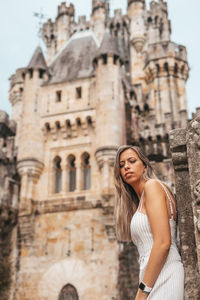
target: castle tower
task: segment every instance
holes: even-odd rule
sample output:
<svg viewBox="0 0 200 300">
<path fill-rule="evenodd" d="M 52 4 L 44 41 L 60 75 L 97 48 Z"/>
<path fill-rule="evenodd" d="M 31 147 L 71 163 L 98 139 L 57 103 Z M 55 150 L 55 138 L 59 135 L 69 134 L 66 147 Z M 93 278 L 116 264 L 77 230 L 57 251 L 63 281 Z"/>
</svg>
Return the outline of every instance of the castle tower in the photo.
<svg viewBox="0 0 200 300">
<path fill-rule="evenodd" d="M 96 71 L 96 94 L 98 98 L 96 108 L 96 158 L 102 173 L 102 192 L 104 196 L 109 194 L 109 188 L 110 184 L 109 177 L 112 177 L 110 168 L 113 164 L 116 150 L 124 141 L 124 108 L 120 70 L 121 60 L 117 46 L 116 40 L 106 31 L 101 46 L 94 60 Z"/>
<path fill-rule="evenodd" d="M 68 5 L 67 7 L 65 2 L 62 2 L 60 6 L 58 6 L 58 12 L 56 20 L 57 36 L 57 52 L 61 49 L 64 43 L 70 38 L 71 30 L 71 25 L 74 21 L 74 6 L 71 2 L 69 6 Z"/>
<path fill-rule="evenodd" d="M 56 20 L 54 23 L 50 18 L 43 26 L 42 33 L 43 40 L 46 46 L 47 50 L 46 57 L 47 55 L 47 61 L 48 63 L 52 60 L 54 56 L 63 46 L 69 39 L 71 35 L 71 29 L 72 25 L 74 22 L 74 5 L 70 3 L 71 4 L 67 7 L 65 2 L 62 2 L 58 7 L 58 11 L 57 15 Z"/>
<path fill-rule="evenodd" d="M 40 88 L 42 84 L 47 78 L 47 68 L 46 63 L 44 59 L 42 51 L 40 47 L 38 47 L 35 52 L 26 70 L 25 77 L 23 99 L 22 118 L 21 129 L 19 133 L 18 162 L 17 166 L 21 179 L 20 204 L 20 209 L 21 213 L 29 213 L 31 208 L 30 200 L 35 197 L 35 187 L 43 166 L 42 162 L 43 156 L 42 149 L 43 151 L 42 139 L 40 125 L 40 105 L 39 98 Z"/>
<path fill-rule="evenodd" d="M 42 37 L 44 42 L 46 46 L 46 59 L 47 63 L 50 63 L 51 59 L 52 60 L 56 53 L 57 49 L 57 45 L 56 30 L 56 23 L 50 19 L 45 23 L 44 24 L 42 30 Z"/>
<path fill-rule="evenodd" d="M 162 0 L 158 2 L 151 2 L 151 9 L 148 13 L 148 38 L 153 42 L 148 45 L 145 69 L 147 77 L 147 82 L 149 82 L 149 89 L 150 107 L 154 109 L 156 125 L 161 125 L 165 127 L 165 132 L 177 127 L 185 127 L 187 124 L 187 116 L 186 93 L 185 87 L 188 76 L 189 69 L 187 59 L 187 55 L 185 47 L 171 42 L 170 37 L 171 30 L 170 27 L 170 23 L 168 19 L 167 4 Z"/>
<path fill-rule="evenodd" d="M 108 7 L 109 4 L 102 0 L 92 0 L 92 11 L 91 20 L 92 28 L 100 44 L 101 44 L 102 40 L 103 39 L 106 27 L 106 19 L 107 15 Z"/>
<path fill-rule="evenodd" d="M 132 84 L 137 84 L 144 83 L 144 79 L 145 75 L 143 71 L 144 61 L 143 51 L 146 40 L 145 16 L 145 0 L 128 0 L 128 14 L 130 21 L 130 71 Z"/>
<path fill-rule="evenodd" d="M 171 24 L 169 19 L 168 18 L 168 11 L 167 2 L 163 1 L 164 0 L 159 0 L 159 2 L 152 1 L 150 4 L 150 11 L 147 12 L 148 33 L 148 43 L 156 43 L 162 41 L 170 41 L 171 35 Z"/>
<path fill-rule="evenodd" d="M 16 122 L 17 126 L 17 133 L 15 141 L 15 145 L 18 146 L 18 134 L 20 131 L 21 124 L 22 110 L 22 102 L 24 87 L 24 81 L 25 69 L 23 68 L 21 68 L 17 70 L 15 74 L 13 74 L 10 78 L 10 84 L 9 99 L 11 103 L 12 107 L 12 120 L 14 120 Z"/>
</svg>

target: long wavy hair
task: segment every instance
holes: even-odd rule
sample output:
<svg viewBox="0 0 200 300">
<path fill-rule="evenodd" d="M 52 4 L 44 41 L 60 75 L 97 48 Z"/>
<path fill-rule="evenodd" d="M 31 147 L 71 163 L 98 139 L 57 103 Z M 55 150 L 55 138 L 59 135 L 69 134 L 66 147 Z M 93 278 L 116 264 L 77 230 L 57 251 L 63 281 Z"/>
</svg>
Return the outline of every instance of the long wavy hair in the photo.
<svg viewBox="0 0 200 300">
<path fill-rule="evenodd" d="M 118 240 L 123 241 L 131 241 L 130 223 L 133 216 L 137 209 L 139 204 L 139 200 L 137 195 L 134 189 L 122 179 L 120 169 L 120 157 L 121 153 L 128 149 L 131 149 L 135 151 L 143 163 L 146 168 L 142 178 L 146 181 L 151 178 L 156 178 L 154 171 L 148 159 L 144 154 L 140 148 L 136 146 L 127 145 L 119 146 L 116 156 L 114 168 L 114 178 L 116 191 L 115 200 L 114 215 L 115 221 L 116 233 Z"/>
</svg>

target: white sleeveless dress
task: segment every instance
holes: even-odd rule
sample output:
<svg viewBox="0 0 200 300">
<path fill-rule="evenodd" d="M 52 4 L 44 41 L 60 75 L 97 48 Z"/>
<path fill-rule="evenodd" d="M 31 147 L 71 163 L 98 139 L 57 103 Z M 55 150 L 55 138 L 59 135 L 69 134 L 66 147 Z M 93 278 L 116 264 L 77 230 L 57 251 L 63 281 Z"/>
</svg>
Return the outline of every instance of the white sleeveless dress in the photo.
<svg viewBox="0 0 200 300">
<path fill-rule="evenodd" d="M 147 298 L 149 300 L 184 300 L 184 271 L 180 256 L 176 244 L 176 223 L 173 218 L 173 214 L 172 201 L 168 191 L 166 187 L 160 182 L 159 182 L 163 188 L 169 200 L 170 207 L 171 213 L 170 223 L 171 235 L 171 244 L 169 253 L 165 263 L 155 283 L 151 292 Z M 142 194 L 139 206 L 131 221 L 131 235 L 133 243 L 135 244 L 138 250 L 139 254 L 140 273 L 139 274 L 139 283 L 143 279 L 150 254 L 153 244 L 153 237 L 147 215 L 141 212 L 143 200 L 143 194 Z"/>
</svg>

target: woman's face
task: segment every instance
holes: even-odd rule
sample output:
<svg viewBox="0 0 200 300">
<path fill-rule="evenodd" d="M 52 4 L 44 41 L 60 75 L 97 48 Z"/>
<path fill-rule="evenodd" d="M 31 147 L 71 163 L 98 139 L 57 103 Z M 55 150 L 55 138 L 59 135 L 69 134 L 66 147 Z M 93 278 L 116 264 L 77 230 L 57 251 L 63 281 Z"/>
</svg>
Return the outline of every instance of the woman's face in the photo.
<svg viewBox="0 0 200 300">
<path fill-rule="evenodd" d="M 144 172 L 145 168 L 145 167 L 142 161 L 134 150 L 130 148 L 122 152 L 120 156 L 120 173 L 123 180 L 127 183 L 131 185 L 135 183 L 139 182 Z"/>
</svg>

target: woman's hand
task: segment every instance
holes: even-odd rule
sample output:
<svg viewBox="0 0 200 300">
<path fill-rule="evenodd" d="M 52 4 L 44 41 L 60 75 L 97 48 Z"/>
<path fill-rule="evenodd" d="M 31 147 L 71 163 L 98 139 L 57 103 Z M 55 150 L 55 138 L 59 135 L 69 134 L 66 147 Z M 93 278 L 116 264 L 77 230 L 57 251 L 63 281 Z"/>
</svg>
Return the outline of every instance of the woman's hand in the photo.
<svg viewBox="0 0 200 300">
<path fill-rule="evenodd" d="M 138 291 L 136 295 L 135 300 L 146 300 L 148 296 L 149 295 L 143 292 L 139 289 L 138 290 Z"/>
</svg>

